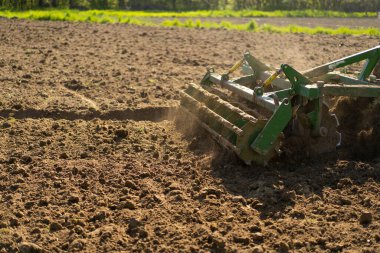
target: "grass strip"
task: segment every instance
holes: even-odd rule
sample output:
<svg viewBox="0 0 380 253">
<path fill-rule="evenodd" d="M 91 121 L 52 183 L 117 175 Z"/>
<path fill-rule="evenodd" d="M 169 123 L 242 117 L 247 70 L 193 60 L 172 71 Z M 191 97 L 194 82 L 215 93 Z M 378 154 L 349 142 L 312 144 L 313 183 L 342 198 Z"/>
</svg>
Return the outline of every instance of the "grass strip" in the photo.
<svg viewBox="0 0 380 253">
<path fill-rule="evenodd" d="M 332 18 L 354 18 L 373 17 L 377 17 L 377 12 L 345 12 L 333 11 L 311 10 L 289 10 L 291 11 L 283 10 L 269 11 L 247 10 L 241 10 L 237 11 L 231 10 L 205 10 L 195 11 L 175 12 L 153 11 L 127 11 L 105 10 L 93 10 L 83 11 L 59 9 L 52 9 L 50 10 L 44 10 L 40 11 L 36 10 L 32 10 L 31 12 L 53 12 L 76 13 L 80 13 L 85 16 L 102 15 L 118 16 L 139 17 L 166 18 L 202 18 L 213 17 L 217 18 L 228 17 L 296 17 L 312 17 L 319 18 L 323 17 Z"/>
<path fill-rule="evenodd" d="M 189 18 L 226 17 L 333 17 L 346 18 L 377 17 L 377 12 L 352 12 L 352 13 L 333 11 L 307 10 L 279 11 L 268 11 L 246 10 L 235 11 L 231 10 L 218 10 L 204 11 L 200 11 L 174 12 L 164 12 L 160 11 L 156 12 L 148 11 L 105 11 L 111 13 L 114 15 L 126 15 L 132 17 L 145 17 L 168 18 Z M 94 11 L 96 12 L 101 12 L 103 11 Z M 88 12 L 94 12 L 93 10 Z"/>
<path fill-rule="evenodd" d="M 149 26 L 180 27 L 189 28 L 218 29 L 235 30 L 261 32 L 282 33 L 294 33 L 317 34 L 324 34 L 335 35 L 339 34 L 350 35 L 359 35 L 380 36 L 380 29 L 371 27 L 369 28 L 355 28 L 341 27 L 336 29 L 323 27 L 307 27 L 295 25 L 283 26 L 278 26 L 267 24 L 259 25 L 253 20 L 245 24 L 235 24 L 227 21 L 215 22 L 190 19 L 183 21 L 178 20 L 177 18 L 164 20 L 160 23 L 156 23 L 141 16 L 128 16 L 127 14 L 132 12 L 108 11 L 86 11 L 64 10 L 47 10 L 42 11 L 28 11 L 20 12 L 0 11 L 0 17 L 39 20 L 64 21 L 84 22 L 103 23 L 122 23 Z M 149 18 L 153 16 L 145 16 Z"/>
<path fill-rule="evenodd" d="M 276 26 L 268 24 L 259 25 L 253 20 L 246 24 L 234 24 L 230 22 L 225 21 L 217 22 L 202 22 L 199 20 L 194 21 L 190 19 L 182 22 L 177 19 L 172 20 L 165 20 L 159 25 L 169 27 L 183 27 L 190 28 L 223 29 L 232 30 L 253 31 L 260 32 L 283 33 L 296 33 L 313 34 L 321 34 L 336 35 L 340 34 L 347 35 L 359 35 L 380 36 L 380 29 L 374 28 L 354 28 L 341 27 L 336 29 L 332 28 L 320 27 L 314 27 L 314 28 L 295 25 L 283 26 Z"/>
</svg>

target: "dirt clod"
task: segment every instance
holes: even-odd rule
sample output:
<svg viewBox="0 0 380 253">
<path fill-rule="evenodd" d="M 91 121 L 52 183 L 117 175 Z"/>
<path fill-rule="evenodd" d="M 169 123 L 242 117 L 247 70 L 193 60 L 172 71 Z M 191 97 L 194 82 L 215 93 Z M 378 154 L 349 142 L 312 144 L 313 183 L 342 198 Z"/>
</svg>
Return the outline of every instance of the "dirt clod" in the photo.
<svg viewBox="0 0 380 253">
<path fill-rule="evenodd" d="M 373 217 L 372 213 L 368 212 L 362 212 L 359 219 L 360 223 L 364 225 L 369 224 L 372 222 L 372 217 Z"/>
<path fill-rule="evenodd" d="M 255 246 L 254 248 L 253 246 L 252 253 L 261 253 L 265 252 L 262 246 Z"/>
<path fill-rule="evenodd" d="M 11 218 L 9 221 L 10 226 L 12 227 L 16 227 L 20 226 L 20 224 L 19 220 L 15 218 Z"/>
<path fill-rule="evenodd" d="M 36 244 L 28 242 L 24 242 L 20 244 L 19 249 L 20 253 L 43 253 L 45 252 L 41 247 Z"/>
<path fill-rule="evenodd" d="M 288 244 L 284 242 L 280 242 L 278 249 L 278 252 L 281 253 L 285 253 L 289 252 L 289 246 Z"/>
<path fill-rule="evenodd" d="M 105 219 L 106 219 L 107 215 L 108 215 L 106 211 L 102 210 L 98 212 L 95 215 L 90 218 L 90 221 L 94 222 L 97 221 L 101 221 Z"/>
<path fill-rule="evenodd" d="M 32 75 L 28 73 L 26 74 L 25 74 L 21 77 L 27 79 L 31 79 L 32 77 Z"/>
<path fill-rule="evenodd" d="M 64 152 L 60 154 L 59 157 L 61 159 L 68 159 L 69 157 L 67 153 L 65 152 Z"/>
<path fill-rule="evenodd" d="M 135 210 L 137 208 L 135 203 L 133 201 L 127 200 L 125 201 L 123 201 L 119 203 L 120 209 L 126 208 L 131 210 Z"/>
<path fill-rule="evenodd" d="M 139 189 L 137 185 L 133 182 L 130 180 L 126 180 L 125 182 L 125 186 L 129 188 L 134 190 L 138 190 Z"/>
<path fill-rule="evenodd" d="M 50 230 L 51 232 L 55 232 L 63 229 L 62 225 L 57 222 L 52 222 L 50 225 Z"/>
<path fill-rule="evenodd" d="M 2 125 L 2 128 L 10 128 L 11 126 L 12 125 L 8 122 L 4 122 Z"/>
<path fill-rule="evenodd" d="M 70 251 L 82 251 L 86 246 L 86 240 L 82 239 L 77 239 L 75 240 L 71 243 L 69 247 Z"/>
<path fill-rule="evenodd" d="M 79 196 L 75 195 L 70 195 L 68 199 L 68 202 L 72 204 L 77 203 L 78 203 L 80 199 L 79 200 Z"/>
<path fill-rule="evenodd" d="M 124 129 L 119 129 L 115 130 L 115 135 L 119 138 L 126 138 L 128 135 L 128 130 Z"/>
<path fill-rule="evenodd" d="M 22 156 L 20 160 L 21 160 L 22 163 L 27 164 L 31 163 L 33 159 L 32 158 L 31 156 L 25 155 L 23 156 Z"/>
<path fill-rule="evenodd" d="M 81 90 L 86 88 L 85 84 L 84 86 L 82 82 L 82 81 L 75 79 L 71 79 L 73 80 L 66 81 L 64 82 L 64 86 L 69 89 L 72 90 L 76 91 Z"/>
<path fill-rule="evenodd" d="M 257 232 L 253 233 L 251 237 L 253 238 L 251 239 L 257 243 L 263 242 L 264 241 L 264 237 L 262 233 L 260 232 Z"/>
<path fill-rule="evenodd" d="M 250 241 L 249 238 L 241 236 L 235 235 L 233 237 L 234 242 L 245 245 L 248 245 Z"/>
</svg>

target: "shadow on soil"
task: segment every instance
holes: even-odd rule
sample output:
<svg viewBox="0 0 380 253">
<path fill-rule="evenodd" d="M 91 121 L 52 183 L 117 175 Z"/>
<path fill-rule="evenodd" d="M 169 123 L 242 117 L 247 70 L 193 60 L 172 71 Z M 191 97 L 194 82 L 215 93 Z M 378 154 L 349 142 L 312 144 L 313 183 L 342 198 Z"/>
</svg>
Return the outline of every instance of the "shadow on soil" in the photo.
<svg viewBox="0 0 380 253">
<path fill-rule="evenodd" d="M 372 153 L 372 149 L 377 150 L 380 141 L 371 141 L 372 145 L 371 154 L 363 156 L 353 155 L 353 147 L 347 145 L 337 152 L 312 160 L 295 160 L 284 158 L 268 167 L 264 167 L 255 165 L 247 166 L 240 161 L 233 153 L 223 149 L 197 124 L 188 119 L 180 118 L 176 125 L 182 132 L 189 143 L 189 149 L 196 154 L 210 154 L 213 158 L 211 166 L 213 177 L 222 179 L 223 185 L 230 194 L 244 197 L 251 206 L 260 211 L 262 218 L 281 218 L 287 213 L 292 211 L 296 202 L 300 198 L 315 198 L 324 199 L 324 189 L 329 188 L 333 189 L 340 188 L 344 185 L 361 185 L 372 179 L 380 183 L 380 167 L 375 164 L 380 162 L 375 159 L 380 155 L 376 152 Z M 344 205 L 344 199 L 337 199 L 335 204 Z M 370 150 L 367 146 L 362 146 L 363 149 Z M 376 125 L 376 121 L 370 121 Z M 370 133 L 377 133 L 376 130 Z"/>
<path fill-rule="evenodd" d="M 216 155 L 212 163 L 212 172 L 214 176 L 223 180 L 223 185 L 231 194 L 243 196 L 251 206 L 260 211 L 262 219 L 270 218 L 275 219 L 283 218 L 286 213 L 292 212 L 294 206 L 298 197 L 324 199 L 324 188 L 336 189 L 345 186 L 361 185 L 365 183 L 370 179 L 380 183 L 380 167 L 373 162 L 364 162 L 348 160 L 341 160 L 337 157 L 326 157 L 318 161 L 309 161 L 298 164 L 293 164 L 284 162 L 274 164 L 268 167 L 252 166 L 247 166 L 243 164 L 232 154 L 220 150 L 220 153 Z M 344 199 L 337 199 L 335 204 L 340 205 L 346 204 Z M 292 213 L 296 216 L 302 214 Z"/>
<path fill-rule="evenodd" d="M 213 155 L 212 166 L 212 176 L 222 179 L 223 184 L 228 192 L 234 195 L 243 196 L 251 206 L 260 211 L 262 218 L 281 218 L 287 213 L 292 211 L 297 200 L 304 198 L 325 199 L 324 190 L 328 188 L 335 189 L 348 186 L 352 189 L 364 184 L 370 180 L 380 182 L 380 124 L 378 112 L 380 104 L 371 99 L 362 99 L 359 107 L 361 111 L 356 110 L 355 117 L 346 112 L 354 110 L 357 101 L 349 100 L 338 107 L 344 128 L 340 129 L 346 141 L 342 148 L 333 154 L 325 155 L 319 159 L 298 161 L 286 158 L 267 167 L 256 166 L 246 166 L 231 152 L 226 151 L 219 147 L 205 132 L 191 130 L 192 134 L 196 133 L 198 136 L 192 141 L 190 146 L 194 146 L 193 151 L 203 154 L 208 152 Z M 333 202 L 338 205 L 345 205 L 347 200 L 338 198 Z M 356 124 L 350 123 L 349 120 L 357 122 Z M 353 130 L 358 135 L 352 136 Z"/>
</svg>

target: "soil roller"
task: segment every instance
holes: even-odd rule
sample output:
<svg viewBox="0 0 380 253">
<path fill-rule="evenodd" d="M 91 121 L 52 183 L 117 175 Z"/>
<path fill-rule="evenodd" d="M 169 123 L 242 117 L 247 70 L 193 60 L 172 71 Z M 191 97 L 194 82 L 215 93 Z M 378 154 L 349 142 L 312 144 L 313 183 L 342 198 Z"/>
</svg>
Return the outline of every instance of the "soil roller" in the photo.
<svg viewBox="0 0 380 253">
<path fill-rule="evenodd" d="M 253 162 L 265 165 L 280 154 L 309 156 L 314 157 L 324 153 L 334 151 L 341 141 L 341 136 L 337 129 L 339 123 L 337 117 L 331 114 L 325 100 L 326 96 L 380 97 L 380 46 L 322 65 L 303 72 L 299 72 L 287 64 L 282 64 L 279 69 L 273 69 L 258 60 L 248 52 L 227 73 L 220 75 L 214 72 L 212 68 L 208 69 L 200 85 L 191 84 L 186 90 L 181 93 L 181 108 L 210 133 L 213 138 L 224 147 L 234 151 L 247 165 Z M 360 72 L 351 72 L 347 66 L 364 62 Z M 241 67 L 244 76 L 231 79 L 231 74 Z"/>
</svg>

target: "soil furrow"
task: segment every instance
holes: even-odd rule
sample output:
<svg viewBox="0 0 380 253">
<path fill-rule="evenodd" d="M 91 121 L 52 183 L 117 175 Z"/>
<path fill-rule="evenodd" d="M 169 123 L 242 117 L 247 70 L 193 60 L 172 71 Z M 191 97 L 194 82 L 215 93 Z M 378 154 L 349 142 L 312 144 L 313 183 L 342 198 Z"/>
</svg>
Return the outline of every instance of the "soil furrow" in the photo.
<svg viewBox="0 0 380 253">
<path fill-rule="evenodd" d="M 174 119 L 177 109 L 176 107 L 148 107 L 144 108 L 133 109 L 117 110 L 113 110 L 105 112 L 94 111 L 82 112 L 69 111 L 53 110 L 55 111 L 33 109 L 15 110 L 0 110 L 0 117 L 6 118 L 25 119 L 46 119 L 83 120 L 92 120 L 96 119 L 107 120 L 116 120 L 120 121 L 124 120 L 143 121 L 148 121 L 157 122 L 165 120 L 170 120 Z"/>
</svg>

